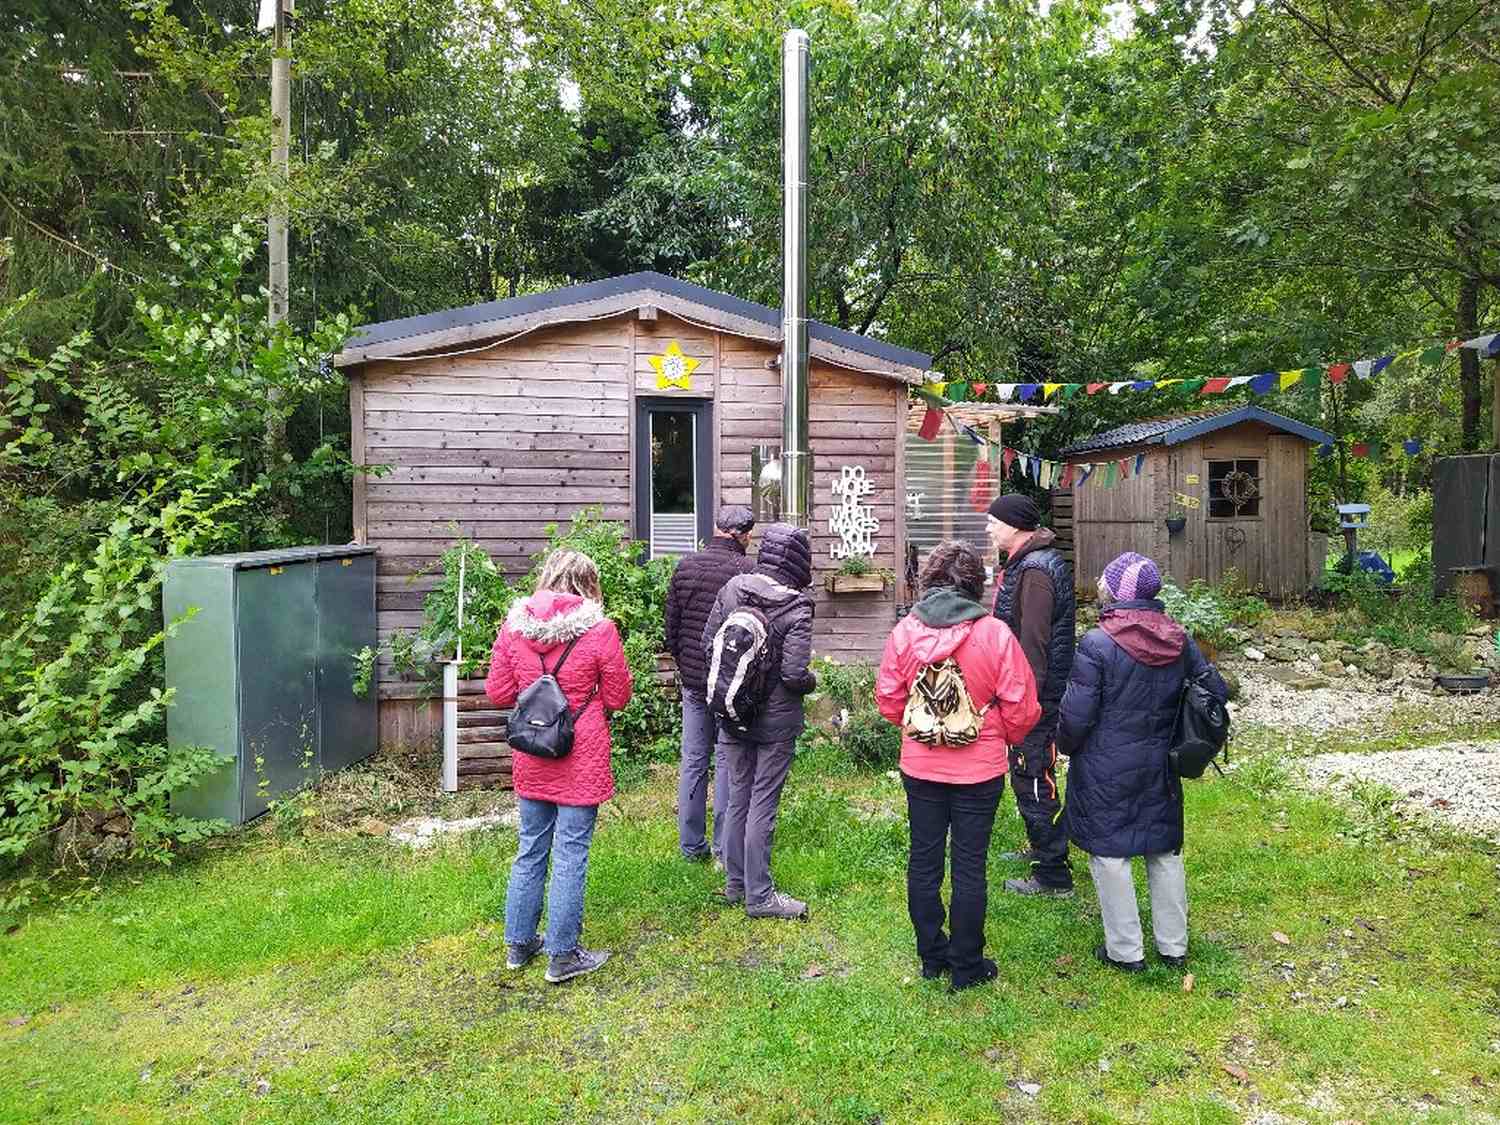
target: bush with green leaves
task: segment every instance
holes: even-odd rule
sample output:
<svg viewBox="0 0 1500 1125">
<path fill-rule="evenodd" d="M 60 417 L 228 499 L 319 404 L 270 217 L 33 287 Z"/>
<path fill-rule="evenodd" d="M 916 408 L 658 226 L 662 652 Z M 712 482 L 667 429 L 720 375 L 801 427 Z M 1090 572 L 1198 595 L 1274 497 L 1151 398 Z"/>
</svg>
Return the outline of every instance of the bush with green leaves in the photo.
<svg viewBox="0 0 1500 1125">
<path fill-rule="evenodd" d="M 1460 637 L 1474 624 L 1474 617 L 1455 595 L 1436 596 L 1431 554 L 1423 552 L 1406 568 L 1398 585 L 1384 585 L 1372 574 L 1359 568 L 1349 573 L 1335 570 L 1324 575 L 1321 587 L 1335 597 L 1345 611 L 1339 618 L 1339 633 L 1343 639 L 1354 643 L 1372 640 L 1425 655 L 1454 670 L 1463 671 L 1467 662 L 1459 654 L 1462 648 L 1443 641 L 1443 637 Z"/>
<path fill-rule="evenodd" d="M 827 732 L 818 736 L 836 744 L 850 762 L 859 768 L 884 770 L 894 768 L 900 763 L 901 730 L 882 716 L 876 707 L 874 695 L 876 668 L 867 662 L 846 663 L 824 659 L 815 662 L 814 670 L 818 678 L 818 693 L 833 705 L 834 711 Z"/>
<path fill-rule="evenodd" d="M 1249 591 L 1234 572 L 1230 571 L 1219 585 L 1212 585 L 1200 579 L 1192 582 L 1185 590 L 1171 583 L 1164 584 L 1158 596 L 1171 616 L 1188 630 L 1196 640 L 1219 648 L 1231 642 L 1230 628 L 1254 626 L 1270 614 L 1270 606 L 1259 596 Z"/>
<path fill-rule="evenodd" d="M 0 860 L 14 865 L 70 818 L 91 814 L 128 817 L 135 853 L 166 862 L 174 845 L 212 833 L 216 825 L 175 815 L 169 809 L 169 795 L 215 767 L 217 761 L 211 749 L 167 747 L 164 722 L 173 694 L 163 689 L 162 648 L 166 633 L 180 624 L 160 622 L 160 586 L 169 559 L 221 548 L 242 500 L 233 489 L 234 462 L 206 458 L 155 480 L 125 500 L 85 564 L 67 563 L 49 579 L 45 591 L 24 615 L 0 614 Z"/>
<path fill-rule="evenodd" d="M 452 658 L 456 650 L 460 560 L 464 563 L 463 677 L 485 676 L 494 639 L 513 601 L 532 592 L 547 554 L 559 549 L 574 549 L 592 558 L 599 570 L 605 612 L 619 629 L 634 683 L 633 700 L 610 721 L 617 752 L 656 758 L 675 756 L 680 738 L 680 710 L 656 682 L 657 657 L 664 649 L 666 595 L 674 565 L 673 558 L 644 559 L 642 546 L 631 538 L 623 524 L 602 519 L 597 506 L 578 513 L 568 525 L 547 524 L 548 546 L 534 558 L 530 574 L 510 582 L 482 548 L 469 541 L 456 542 L 439 559 L 444 580 L 424 600 L 424 621 L 416 631 L 395 633 L 388 644 L 394 668 L 401 674 L 434 681 L 442 661 Z M 358 668 L 362 654 L 351 654 Z"/>
</svg>

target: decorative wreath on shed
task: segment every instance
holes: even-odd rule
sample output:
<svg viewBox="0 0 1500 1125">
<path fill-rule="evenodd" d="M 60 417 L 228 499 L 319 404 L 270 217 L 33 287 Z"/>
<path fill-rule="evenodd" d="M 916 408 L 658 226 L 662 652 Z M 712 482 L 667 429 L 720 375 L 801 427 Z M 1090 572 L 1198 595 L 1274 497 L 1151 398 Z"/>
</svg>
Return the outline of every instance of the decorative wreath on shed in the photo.
<svg viewBox="0 0 1500 1125">
<path fill-rule="evenodd" d="M 1233 504 L 1236 514 L 1259 495 L 1259 485 L 1252 475 L 1242 470 L 1235 470 L 1225 475 L 1219 483 L 1220 495 Z"/>
</svg>

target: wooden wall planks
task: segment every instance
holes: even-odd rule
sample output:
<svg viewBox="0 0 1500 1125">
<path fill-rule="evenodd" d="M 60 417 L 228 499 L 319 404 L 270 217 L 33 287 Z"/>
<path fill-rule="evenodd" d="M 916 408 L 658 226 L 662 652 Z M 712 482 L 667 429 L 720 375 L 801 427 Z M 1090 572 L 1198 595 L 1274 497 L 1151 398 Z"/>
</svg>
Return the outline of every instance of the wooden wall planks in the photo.
<svg viewBox="0 0 1500 1125">
<path fill-rule="evenodd" d="M 510 574 L 524 573 L 545 543 L 542 526 L 602 503 L 604 517 L 630 523 L 634 396 L 713 397 L 717 503 L 750 503 L 749 449 L 760 442 L 781 443 L 781 376 L 767 364 L 780 354 L 776 344 L 705 329 L 656 309 L 653 319 L 633 311 L 609 319 L 542 330 L 479 354 L 367 363 L 350 395 L 356 432 L 368 461 L 389 470 L 364 482 L 356 512 L 368 541 L 378 546 L 377 605 L 381 638 L 420 622 L 422 601 L 438 580 L 430 572 L 456 534 L 474 539 Z M 876 488 L 865 501 L 880 521 L 875 564 L 899 574 L 903 488 L 898 440 L 906 414 L 905 387 L 894 380 L 852 372 L 816 360 L 811 367 L 810 434 L 814 454 L 812 539 L 816 558 L 816 653 L 843 660 L 877 658 L 895 619 L 896 584 L 879 594 L 833 596 L 821 580 L 839 567 L 829 554 L 837 538 L 827 527 L 838 501 L 831 488 L 844 465 L 862 464 Z M 697 364 L 689 391 L 658 389 L 650 357 L 664 352 L 673 339 Z M 403 704 L 405 717 L 388 720 L 389 733 L 403 740 L 426 732 L 428 716 L 421 706 Z"/>
</svg>

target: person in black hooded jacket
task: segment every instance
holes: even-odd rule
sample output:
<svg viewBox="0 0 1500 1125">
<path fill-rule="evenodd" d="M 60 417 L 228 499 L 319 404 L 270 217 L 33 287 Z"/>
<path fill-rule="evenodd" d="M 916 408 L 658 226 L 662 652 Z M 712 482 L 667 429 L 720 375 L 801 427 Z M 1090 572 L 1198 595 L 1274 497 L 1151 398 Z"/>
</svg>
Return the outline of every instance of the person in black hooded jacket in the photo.
<svg viewBox="0 0 1500 1125">
<path fill-rule="evenodd" d="M 771 848 L 781 791 L 792 763 L 796 741 L 804 726 L 803 697 L 816 688 L 816 678 L 810 669 L 814 604 L 807 590 L 812 581 L 812 555 L 808 532 L 785 524 L 771 524 L 763 531 L 756 567 L 751 573 L 731 579 L 719 596 L 702 634 L 703 650 L 708 653 L 724 620 L 744 604 L 762 611 L 769 623 L 769 692 L 745 736 L 737 735 L 721 725 L 718 738 L 729 777 L 723 839 L 723 858 L 726 870 L 725 898 L 731 903 L 744 903 L 747 915 L 756 918 L 806 918 L 807 904 L 775 889 L 770 870 Z"/>
<path fill-rule="evenodd" d="M 717 752 L 717 723 L 705 700 L 706 667 L 700 638 L 718 596 L 729 580 L 750 570 L 754 563 L 745 555 L 755 517 L 748 507 L 728 504 L 717 512 L 714 535 L 700 551 L 680 559 L 670 581 L 665 612 L 665 644 L 676 663 L 681 681 L 683 722 L 678 795 L 679 847 L 684 858 L 701 861 L 711 854 L 722 862 L 723 821 L 727 800 L 727 774 L 721 753 Z M 714 784 L 712 848 L 705 837 L 707 774 L 713 757 Z"/>
</svg>

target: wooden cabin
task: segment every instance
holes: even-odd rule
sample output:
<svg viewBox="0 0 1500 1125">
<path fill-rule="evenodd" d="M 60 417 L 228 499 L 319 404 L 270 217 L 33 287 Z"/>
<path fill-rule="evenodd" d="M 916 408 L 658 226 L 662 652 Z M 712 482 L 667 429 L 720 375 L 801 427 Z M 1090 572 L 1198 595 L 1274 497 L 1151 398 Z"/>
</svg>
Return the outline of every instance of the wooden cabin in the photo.
<svg viewBox="0 0 1500 1125">
<path fill-rule="evenodd" d="M 1075 466 L 1096 464 L 1096 476 L 1073 490 L 1072 528 L 1078 589 L 1091 591 L 1106 564 L 1122 552 L 1133 550 L 1154 558 L 1171 580 L 1182 586 L 1196 579 L 1219 583 L 1232 571 L 1250 587 L 1281 598 L 1306 592 L 1324 562 L 1309 534 L 1306 484 L 1309 448 L 1334 440 L 1324 430 L 1249 404 L 1228 411 L 1198 413 L 1126 424 L 1073 444 L 1062 451 L 1063 460 Z M 1128 462 L 1128 475 L 1104 488 L 1097 474 L 1110 462 Z"/>
<path fill-rule="evenodd" d="M 390 467 L 384 475 L 356 477 L 353 505 L 355 539 L 377 547 L 378 627 L 382 641 L 421 622 L 423 598 L 437 580 L 425 574 L 456 536 L 470 537 L 511 574 L 524 574 L 546 542 L 544 527 L 597 504 L 607 518 L 624 521 L 654 554 L 683 554 L 709 535 L 714 511 L 723 503 L 751 504 L 751 450 L 760 443 L 782 444 L 781 313 L 775 309 L 655 273 L 642 272 L 531 295 L 360 327 L 333 362 L 349 375 L 353 457 L 356 463 Z M 829 524 L 847 498 L 834 488 L 857 469 L 869 488 L 853 501 L 879 524 L 873 534 L 875 566 L 899 574 L 904 528 L 903 464 L 908 385 L 922 382 L 929 356 L 814 321 L 810 326 L 810 446 L 813 457 L 812 537 L 817 571 L 816 654 L 841 659 L 876 659 L 895 620 L 897 582 L 875 592 L 833 594 L 823 579 L 839 569 L 842 538 Z M 382 711 L 412 690 L 405 685 L 382 683 Z M 382 721 L 383 735 L 420 733 Z"/>
</svg>

